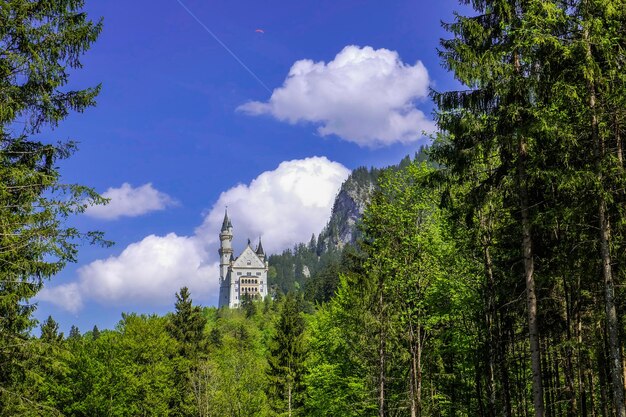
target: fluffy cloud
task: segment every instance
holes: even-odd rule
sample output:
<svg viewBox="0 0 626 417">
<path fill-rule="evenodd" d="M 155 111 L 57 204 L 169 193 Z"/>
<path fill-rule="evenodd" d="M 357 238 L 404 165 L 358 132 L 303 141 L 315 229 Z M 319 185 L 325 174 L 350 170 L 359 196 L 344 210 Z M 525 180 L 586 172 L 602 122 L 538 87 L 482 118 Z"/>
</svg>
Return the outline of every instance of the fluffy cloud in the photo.
<svg viewBox="0 0 626 417">
<path fill-rule="evenodd" d="M 129 183 L 124 183 L 120 188 L 110 188 L 101 195 L 110 199 L 109 203 L 105 205 L 90 206 L 84 213 L 92 217 L 110 220 L 125 216 L 130 217 L 134 217 L 142 215 L 149 212 L 162 210 L 177 203 L 166 194 L 159 191 L 152 187 L 150 183 L 134 188 Z"/>
<path fill-rule="evenodd" d="M 46 287 L 41 290 L 37 296 L 37 299 L 41 301 L 45 301 L 63 308 L 74 313 L 78 312 L 83 306 L 83 301 L 80 286 L 75 282 L 60 285 L 53 287 Z"/>
<path fill-rule="evenodd" d="M 94 300 L 98 303 L 131 306 L 143 305 L 156 306 L 171 305 L 173 294 L 183 286 L 188 286 L 196 301 L 204 300 L 214 304 L 217 299 L 219 275 L 217 253 L 219 242 L 218 236 L 226 204 L 234 226 L 236 252 L 242 251 L 246 238 L 262 235 L 265 250 L 270 253 L 280 251 L 302 241 L 307 241 L 312 233 L 318 233 L 328 221 L 334 199 L 342 183 L 349 174 L 349 170 L 342 165 L 322 157 L 283 162 L 275 170 L 262 173 L 248 184 L 240 184 L 223 193 L 192 236 L 179 236 L 173 233 L 163 236 L 151 235 L 126 247 L 119 255 L 95 261 L 78 269 L 78 281 L 45 289 L 38 296 L 39 300 L 50 302 L 73 312 L 79 311 L 87 300 Z"/>
<path fill-rule="evenodd" d="M 118 305 L 164 305 L 171 304 L 173 295 L 183 286 L 187 286 L 195 297 L 206 297 L 217 292 L 218 284 L 217 279 L 211 279 L 217 270 L 217 263 L 208 265 L 206 253 L 201 242 L 195 237 L 176 236 L 173 232 L 165 236 L 150 235 L 139 242 L 129 244 L 119 256 L 113 256 L 103 260 L 97 260 L 78 269 L 79 278 L 76 282 L 45 289 L 39 294 L 39 299 L 53 303 L 73 312 L 80 310 L 86 299 L 94 299 L 102 303 Z"/>
<path fill-rule="evenodd" d="M 280 120 L 294 124 L 303 121 L 319 124 L 318 133 L 324 136 L 334 134 L 346 140 L 368 147 L 387 145 L 398 142 L 405 143 L 415 141 L 423 136 L 422 132 L 435 131 L 435 124 L 415 107 L 415 103 L 426 98 L 428 94 L 429 78 L 427 70 L 420 61 L 411 66 L 402 62 L 396 52 L 385 49 L 374 50 L 370 47 L 347 46 L 330 62 L 315 62 L 305 59 L 294 63 L 282 87 L 274 90 L 268 102 L 253 101 L 240 106 L 239 110 L 251 115 L 269 114 Z"/>
<path fill-rule="evenodd" d="M 319 233 L 329 219 L 333 203 L 340 186 L 351 172 L 341 164 L 330 161 L 324 157 L 314 157 L 301 160 L 294 160 L 281 163 L 277 169 L 262 173 L 248 185 L 241 184 L 221 194 L 217 202 L 196 232 L 198 236 L 205 238 L 207 242 L 216 244 L 226 205 L 233 224 L 236 237 L 245 238 L 255 238 L 262 235 L 264 249 L 270 253 L 282 250 L 296 243 L 308 240 L 312 233 Z"/>
</svg>

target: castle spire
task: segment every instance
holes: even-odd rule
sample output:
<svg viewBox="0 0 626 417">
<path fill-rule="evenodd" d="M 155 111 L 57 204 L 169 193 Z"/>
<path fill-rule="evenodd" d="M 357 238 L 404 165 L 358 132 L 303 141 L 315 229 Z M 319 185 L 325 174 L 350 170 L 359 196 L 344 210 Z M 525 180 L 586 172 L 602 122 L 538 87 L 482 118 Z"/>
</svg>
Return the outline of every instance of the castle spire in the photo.
<svg viewBox="0 0 626 417">
<path fill-rule="evenodd" d="M 257 255 L 265 255 L 264 252 L 262 245 L 261 239 L 259 236 L 259 241 L 256 252 Z"/>
<path fill-rule="evenodd" d="M 223 232 L 228 230 L 228 228 L 232 228 L 232 224 L 228 216 L 227 209 L 228 208 L 226 208 L 223 222 L 221 230 Z"/>
</svg>

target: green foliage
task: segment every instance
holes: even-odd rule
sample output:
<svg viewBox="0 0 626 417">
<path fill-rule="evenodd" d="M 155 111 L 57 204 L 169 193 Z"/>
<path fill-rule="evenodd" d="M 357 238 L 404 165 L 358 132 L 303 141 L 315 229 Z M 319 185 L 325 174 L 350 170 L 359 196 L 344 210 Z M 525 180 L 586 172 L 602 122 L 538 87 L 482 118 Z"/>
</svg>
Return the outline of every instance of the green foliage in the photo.
<svg viewBox="0 0 626 417">
<path fill-rule="evenodd" d="M 304 372 L 304 362 L 306 355 L 306 348 L 304 344 L 304 337 L 305 323 L 301 311 L 300 300 L 292 293 L 288 293 L 282 303 L 279 317 L 275 327 L 274 334 L 269 345 L 268 360 L 269 366 L 267 373 L 269 381 L 267 393 L 273 410 L 279 415 L 298 415 L 304 401 L 304 386 L 303 382 Z"/>
<path fill-rule="evenodd" d="M 91 22 L 83 11 L 83 1 L 57 1 L 11 0 L 0 5 L 0 310 L 0 410 L 9 410 L 13 404 L 28 403 L 32 409 L 37 409 L 37 404 L 17 392 L 15 386 L 26 379 L 23 364 L 31 354 L 27 335 L 34 325 L 31 316 L 35 306 L 27 302 L 42 288 L 44 282 L 62 269 L 66 263 L 75 261 L 78 242 L 83 239 L 102 240 L 99 233 L 83 233 L 65 223 L 69 216 L 83 211 L 87 205 L 105 202 L 92 190 L 83 186 L 62 183 L 57 161 L 68 158 L 75 150 L 74 142 L 62 143 L 35 138 L 45 128 L 54 128 L 72 112 L 81 112 L 94 104 L 100 87 L 72 90 L 66 88 L 70 72 L 81 67 L 80 59 L 101 32 L 101 22 Z"/>
<path fill-rule="evenodd" d="M 195 414 L 195 405 L 190 387 L 192 375 L 196 369 L 200 360 L 205 356 L 206 342 L 204 332 L 207 320 L 199 306 L 194 306 L 187 287 L 182 287 L 180 292 L 176 294 L 175 313 L 170 315 L 170 319 L 167 325 L 167 330 L 171 337 L 177 341 L 178 354 L 174 363 L 175 367 L 174 377 L 175 393 L 172 397 L 172 415 L 183 416 Z"/>
<path fill-rule="evenodd" d="M 207 320 L 202 314 L 200 306 L 194 306 L 187 287 L 182 287 L 179 293 L 176 294 L 175 313 L 170 316 L 170 321 L 168 324 L 167 329 L 171 336 L 179 342 L 181 356 L 188 359 L 195 359 L 203 349 L 204 331 Z"/>
</svg>

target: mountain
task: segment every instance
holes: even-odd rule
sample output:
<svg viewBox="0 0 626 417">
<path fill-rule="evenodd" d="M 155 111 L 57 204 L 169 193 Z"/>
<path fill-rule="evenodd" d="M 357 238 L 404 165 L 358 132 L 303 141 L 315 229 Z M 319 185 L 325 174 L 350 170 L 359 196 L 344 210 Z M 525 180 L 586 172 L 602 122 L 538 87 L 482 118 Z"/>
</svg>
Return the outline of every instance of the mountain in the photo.
<svg viewBox="0 0 626 417">
<path fill-rule="evenodd" d="M 335 199 L 329 221 L 317 237 L 313 235 L 309 243 L 300 243 L 280 254 L 270 255 L 268 259 L 270 267 L 268 281 L 275 291 L 285 292 L 296 290 L 303 290 L 310 301 L 327 301 L 332 295 L 338 281 L 338 275 L 353 258 L 358 256 L 357 242 L 361 234 L 357 225 L 376 190 L 380 175 L 387 170 L 399 170 L 411 163 L 412 159 L 407 155 L 400 163 L 383 169 L 360 167 L 354 170 L 342 185 Z M 426 160 L 426 148 L 421 148 L 414 158 L 417 162 Z"/>
<path fill-rule="evenodd" d="M 341 250 L 348 244 L 355 244 L 360 234 L 357 225 L 372 197 L 377 185 L 377 181 L 382 169 L 360 167 L 354 170 L 348 178 L 342 185 L 333 205 L 332 213 L 328 223 L 318 236 L 317 245 L 318 256 L 329 250 Z"/>
</svg>

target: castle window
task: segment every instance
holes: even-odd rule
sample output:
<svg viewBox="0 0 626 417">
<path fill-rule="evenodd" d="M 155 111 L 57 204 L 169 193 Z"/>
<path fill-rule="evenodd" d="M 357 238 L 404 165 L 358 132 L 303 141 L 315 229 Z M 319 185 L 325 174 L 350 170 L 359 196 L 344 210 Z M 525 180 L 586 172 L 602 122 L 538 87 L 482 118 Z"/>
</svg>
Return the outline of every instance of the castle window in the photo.
<svg viewBox="0 0 626 417">
<path fill-rule="evenodd" d="M 261 272 L 257 272 L 256 275 L 260 276 L 261 274 Z"/>
<path fill-rule="evenodd" d="M 242 275 L 242 272 L 237 272 L 237 275 Z"/>
<path fill-rule="evenodd" d="M 247 272 L 247 276 L 251 276 L 251 272 Z"/>
<path fill-rule="evenodd" d="M 249 259 L 247 262 L 247 265 L 251 265 L 251 261 Z"/>
</svg>

